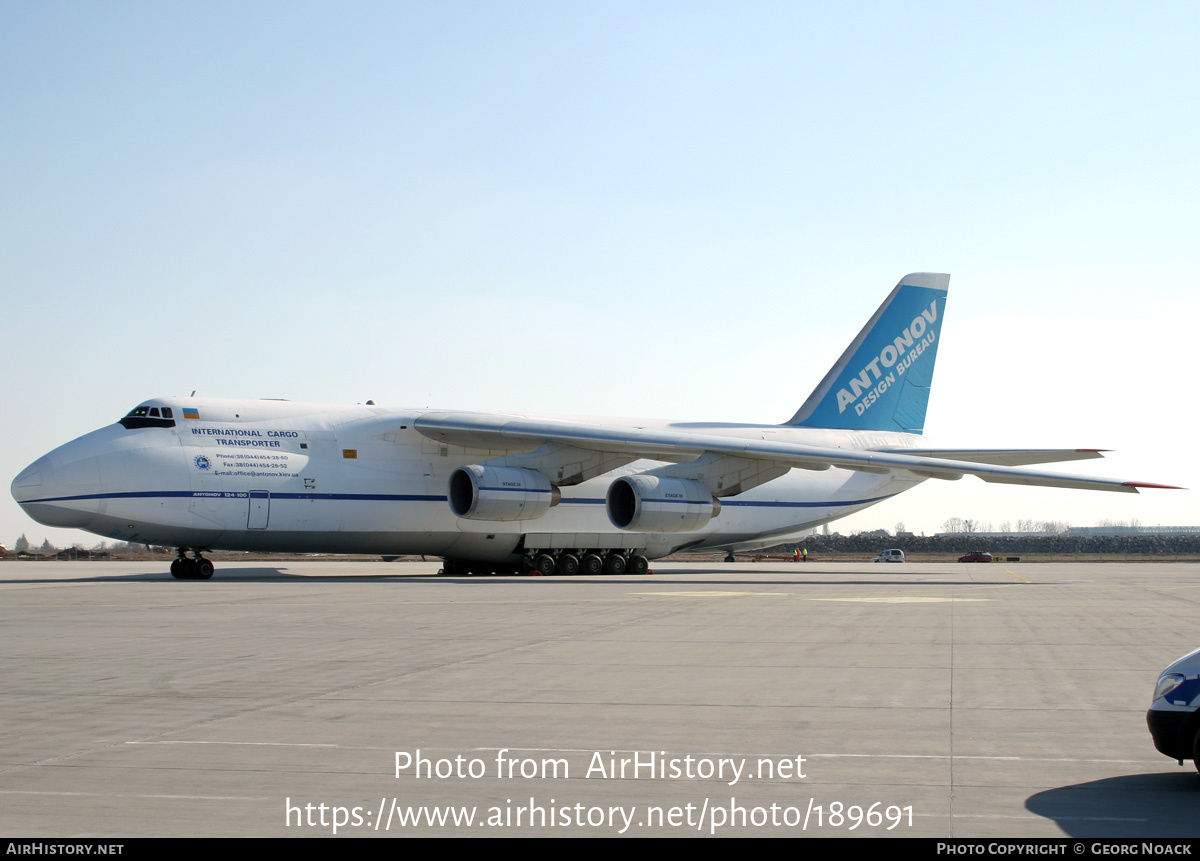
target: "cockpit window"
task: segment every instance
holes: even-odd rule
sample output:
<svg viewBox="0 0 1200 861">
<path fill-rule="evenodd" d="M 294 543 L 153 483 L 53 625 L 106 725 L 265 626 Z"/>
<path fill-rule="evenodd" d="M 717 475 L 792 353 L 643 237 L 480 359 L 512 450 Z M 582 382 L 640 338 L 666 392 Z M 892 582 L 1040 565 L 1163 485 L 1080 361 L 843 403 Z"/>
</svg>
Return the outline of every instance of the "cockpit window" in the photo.
<svg viewBox="0 0 1200 861">
<path fill-rule="evenodd" d="M 141 405 L 132 410 L 119 422 L 127 429 L 154 428 L 170 428 L 175 426 L 172 416 L 171 408 L 167 407 L 160 408 Z"/>
</svg>

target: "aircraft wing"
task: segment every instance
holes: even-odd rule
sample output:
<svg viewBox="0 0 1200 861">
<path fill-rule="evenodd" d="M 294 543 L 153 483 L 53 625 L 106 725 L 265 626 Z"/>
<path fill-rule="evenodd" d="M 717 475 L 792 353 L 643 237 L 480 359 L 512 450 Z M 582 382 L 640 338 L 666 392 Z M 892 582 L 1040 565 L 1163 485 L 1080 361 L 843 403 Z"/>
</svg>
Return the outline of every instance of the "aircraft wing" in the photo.
<svg viewBox="0 0 1200 861">
<path fill-rule="evenodd" d="M 1137 493 L 1139 487 L 1166 488 L 1171 486 L 1086 476 L 1070 475 L 926 455 L 881 451 L 842 449 L 768 440 L 697 434 L 632 426 L 611 426 L 498 414 L 462 412 L 429 412 L 416 419 L 412 425 L 425 436 L 446 443 L 501 451 L 524 452 L 549 444 L 634 458 L 684 462 L 709 454 L 764 461 L 781 466 L 821 470 L 833 467 L 873 473 L 906 470 L 922 477 L 955 480 L 968 473 L 989 482 Z"/>
</svg>

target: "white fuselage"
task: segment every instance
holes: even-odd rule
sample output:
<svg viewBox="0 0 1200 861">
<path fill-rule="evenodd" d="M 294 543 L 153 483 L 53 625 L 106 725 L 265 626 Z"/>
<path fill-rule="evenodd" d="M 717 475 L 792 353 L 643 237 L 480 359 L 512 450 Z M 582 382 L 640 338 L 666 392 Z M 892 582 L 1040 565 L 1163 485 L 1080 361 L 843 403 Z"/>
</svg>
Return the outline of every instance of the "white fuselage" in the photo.
<svg viewBox="0 0 1200 861">
<path fill-rule="evenodd" d="M 421 434 L 412 424 L 426 410 L 390 410 L 372 406 L 336 406 L 279 401 L 161 398 L 144 403 L 172 409 L 173 426 L 128 427 L 115 423 L 57 448 L 31 465 L 12 483 L 13 494 L 27 512 L 42 524 L 83 529 L 111 539 L 177 547 L 262 551 L 412 554 L 504 561 L 528 548 L 624 548 L 656 559 L 682 548 L 765 546 L 866 507 L 918 484 L 923 479 L 905 471 L 878 474 L 833 468 L 822 471 L 796 469 L 746 492 L 721 499 L 721 512 L 698 531 L 682 533 L 639 533 L 620 530 L 610 522 L 605 509 L 606 490 L 613 479 L 663 465 L 641 460 L 574 486 L 561 487 L 561 502 L 538 519 L 504 522 L 464 519 L 453 514 L 446 500 L 451 471 L 502 453 L 444 444 Z M 751 425 L 682 423 L 648 420 L 588 419 L 590 424 L 789 442 L 853 450 L 914 445 L 919 438 L 906 434 Z"/>
</svg>

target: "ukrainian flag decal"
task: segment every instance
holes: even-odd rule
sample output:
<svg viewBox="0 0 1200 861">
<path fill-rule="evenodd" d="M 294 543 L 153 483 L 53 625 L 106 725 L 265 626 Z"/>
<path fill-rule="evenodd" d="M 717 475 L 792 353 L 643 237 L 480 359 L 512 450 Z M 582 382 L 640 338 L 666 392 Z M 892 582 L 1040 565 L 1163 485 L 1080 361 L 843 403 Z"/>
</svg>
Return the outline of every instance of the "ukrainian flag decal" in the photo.
<svg viewBox="0 0 1200 861">
<path fill-rule="evenodd" d="M 183 410 L 183 414 L 185 419 L 199 419 L 199 414 L 197 409 L 184 407 Z"/>
</svg>

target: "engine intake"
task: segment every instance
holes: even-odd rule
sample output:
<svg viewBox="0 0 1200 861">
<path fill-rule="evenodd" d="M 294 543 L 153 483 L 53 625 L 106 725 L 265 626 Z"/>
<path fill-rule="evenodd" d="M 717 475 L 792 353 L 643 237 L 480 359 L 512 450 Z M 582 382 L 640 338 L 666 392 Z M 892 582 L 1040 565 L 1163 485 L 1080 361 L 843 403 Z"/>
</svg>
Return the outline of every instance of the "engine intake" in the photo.
<svg viewBox="0 0 1200 861">
<path fill-rule="evenodd" d="M 720 512 L 720 503 L 705 485 L 695 481 L 642 474 L 619 478 L 612 482 L 606 495 L 606 507 L 609 518 L 613 525 L 620 529 L 641 532 L 670 533 L 694 531 L 703 527 Z"/>
<path fill-rule="evenodd" d="M 451 509 L 457 516 L 469 519 L 491 521 L 520 521 L 540 518 L 560 500 L 560 494 L 545 475 L 534 470 L 486 466 L 478 463 L 455 469 L 449 478 L 448 501 Z"/>
</svg>

